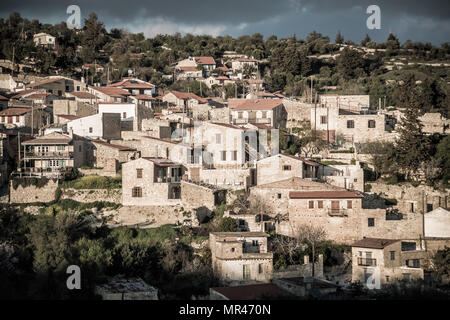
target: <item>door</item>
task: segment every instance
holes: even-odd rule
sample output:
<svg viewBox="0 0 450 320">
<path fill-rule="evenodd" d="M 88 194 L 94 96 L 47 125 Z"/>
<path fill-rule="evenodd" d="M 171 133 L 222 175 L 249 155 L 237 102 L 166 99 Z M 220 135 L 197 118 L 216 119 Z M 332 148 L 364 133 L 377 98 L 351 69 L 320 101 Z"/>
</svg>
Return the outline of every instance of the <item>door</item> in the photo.
<svg viewBox="0 0 450 320">
<path fill-rule="evenodd" d="M 250 279 L 250 265 L 243 265 L 243 279 L 246 280 Z"/>
<path fill-rule="evenodd" d="M 339 213 L 339 201 L 332 201 L 331 204 L 331 212 L 336 214 Z"/>
</svg>

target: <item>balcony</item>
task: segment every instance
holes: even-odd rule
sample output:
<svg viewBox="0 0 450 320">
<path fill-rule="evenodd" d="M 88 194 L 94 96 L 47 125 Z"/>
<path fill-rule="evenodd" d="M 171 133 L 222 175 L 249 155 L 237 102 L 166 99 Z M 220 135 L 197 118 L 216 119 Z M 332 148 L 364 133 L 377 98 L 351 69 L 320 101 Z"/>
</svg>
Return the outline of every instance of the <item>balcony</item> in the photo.
<svg viewBox="0 0 450 320">
<path fill-rule="evenodd" d="M 334 217 L 344 217 L 348 216 L 347 210 L 345 209 L 328 209 L 328 215 Z"/>
<path fill-rule="evenodd" d="M 376 259 L 368 258 L 364 258 L 358 257 L 357 264 L 358 262 L 358 266 L 376 266 Z"/>
<path fill-rule="evenodd" d="M 68 159 L 73 158 L 73 152 L 26 152 L 24 155 L 24 159 Z"/>
<path fill-rule="evenodd" d="M 161 177 L 157 177 L 155 182 L 158 183 L 179 183 L 181 182 L 181 178 L 180 176 L 176 177 L 170 177 L 165 176 Z"/>
</svg>

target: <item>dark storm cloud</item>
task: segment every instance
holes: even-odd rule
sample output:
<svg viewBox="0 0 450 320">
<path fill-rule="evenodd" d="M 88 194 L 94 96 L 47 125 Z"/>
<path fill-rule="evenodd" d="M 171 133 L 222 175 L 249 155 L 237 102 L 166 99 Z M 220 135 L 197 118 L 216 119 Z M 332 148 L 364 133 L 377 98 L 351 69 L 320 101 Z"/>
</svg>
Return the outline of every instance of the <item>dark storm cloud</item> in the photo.
<svg viewBox="0 0 450 320">
<path fill-rule="evenodd" d="M 192 33 L 223 34 L 239 35 L 259 32 L 267 36 L 273 34 L 284 36 L 295 34 L 302 36 L 314 30 L 329 36 L 333 40 L 338 29 L 348 38 L 358 42 L 367 32 L 376 41 L 386 40 L 388 31 L 392 30 L 403 41 L 410 39 L 414 41 L 428 41 L 438 44 L 449 41 L 450 27 L 450 0 L 362 0 L 358 1 L 346 0 L 277 0 L 273 1 L 255 0 L 154 0 L 143 1 L 133 0 L 110 1 L 104 0 L 92 1 L 83 0 L 79 1 L 71 0 L 52 1 L 46 0 L 22 0 L 18 2 L 9 1 L 0 6 L 0 17 L 6 17 L 15 10 L 28 19 L 36 18 L 45 23 L 56 23 L 67 19 L 66 8 L 73 3 L 80 6 L 83 19 L 91 12 L 95 12 L 108 28 L 126 28 L 133 32 L 144 32 L 148 37 L 158 33 L 188 32 Z M 381 8 L 382 30 L 367 30 L 366 25 L 366 8 L 374 3 Z"/>
</svg>

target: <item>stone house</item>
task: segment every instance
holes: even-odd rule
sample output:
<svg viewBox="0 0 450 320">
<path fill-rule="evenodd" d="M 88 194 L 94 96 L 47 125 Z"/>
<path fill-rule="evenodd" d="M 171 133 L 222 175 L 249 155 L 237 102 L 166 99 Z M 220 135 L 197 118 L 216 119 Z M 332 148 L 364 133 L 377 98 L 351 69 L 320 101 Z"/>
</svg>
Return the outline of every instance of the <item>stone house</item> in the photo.
<svg viewBox="0 0 450 320">
<path fill-rule="evenodd" d="M 319 103 L 321 106 L 328 107 L 347 108 L 355 111 L 359 111 L 364 108 L 368 108 L 370 105 L 370 95 L 344 95 L 326 94 L 319 96 Z"/>
<path fill-rule="evenodd" d="M 195 66 L 182 66 L 176 68 L 176 80 L 202 80 L 203 78 L 203 70 Z"/>
<path fill-rule="evenodd" d="M 321 138 L 332 143 L 337 142 L 340 135 L 346 143 L 361 143 L 373 141 L 387 140 L 391 140 L 395 138 L 393 131 L 395 127 L 395 122 L 386 114 L 361 111 L 350 111 L 346 109 L 339 109 L 336 107 L 313 107 L 311 110 L 311 127 L 321 135 Z"/>
<path fill-rule="evenodd" d="M 231 115 L 233 124 L 237 125 L 241 125 L 249 123 L 266 124 L 278 129 L 286 126 L 287 114 L 286 110 L 281 99 L 259 99 L 255 100 L 246 100 L 238 102 L 238 105 L 232 108 Z"/>
<path fill-rule="evenodd" d="M 260 79 L 243 79 L 243 82 L 247 92 L 252 92 L 264 91 L 264 80 Z"/>
<path fill-rule="evenodd" d="M 106 167 L 111 159 L 115 159 L 117 163 L 122 164 L 136 159 L 140 157 L 140 153 L 134 148 L 124 146 L 115 144 L 108 143 L 104 141 L 100 140 L 90 140 L 91 148 L 87 152 L 89 153 L 88 156 L 91 165 L 98 168 L 102 168 Z"/>
<path fill-rule="evenodd" d="M 23 165 L 20 171 L 26 174 L 38 176 L 59 176 L 62 171 L 71 168 L 76 168 L 85 164 L 85 150 L 86 146 L 84 141 L 76 139 L 68 135 L 55 132 L 29 140 L 22 143 L 23 151 Z"/>
<path fill-rule="evenodd" d="M 210 89 L 214 86 L 223 86 L 229 84 L 234 84 L 234 80 L 232 80 L 229 78 L 225 76 L 210 76 L 203 81 L 208 88 Z"/>
<path fill-rule="evenodd" d="M 33 35 L 33 40 L 36 46 L 42 46 L 49 49 L 56 49 L 56 38 L 53 36 L 46 33 L 38 33 Z"/>
<path fill-rule="evenodd" d="M 127 131 L 137 131 L 141 130 L 142 126 L 142 120 L 154 117 L 152 109 L 140 104 L 134 103 L 118 103 L 98 102 L 98 114 L 109 113 L 116 113 L 120 114 L 122 130 Z"/>
<path fill-rule="evenodd" d="M 257 184 L 267 184 L 272 182 L 284 180 L 290 178 L 296 177 L 304 179 L 308 178 L 311 179 L 317 179 L 319 176 L 319 164 L 313 161 L 307 160 L 303 158 L 284 154 L 278 154 L 258 161 L 256 165 L 257 169 Z"/>
<path fill-rule="evenodd" d="M 34 124 L 34 128 L 37 128 L 39 124 L 39 118 L 44 115 L 42 110 L 38 109 L 32 110 L 32 108 L 25 108 L 13 107 L 0 111 L 0 124 L 2 124 L 7 128 L 31 128 L 31 123 L 33 119 Z M 32 116 L 32 112 L 34 112 L 33 118 Z"/>
<path fill-rule="evenodd" d="M 102 139 L 106 140 L 115 139 L 121 139 L 121 118 L 120 114 L 116 113 L 100 113 L 89 116 L 78 118 L 72 120 L 67 123 L 67 129 L 68 131 L 72 130 L 73 134 L 83 137 L 94 139 Z"/>
<path fill-rule="evenodd" d="M 432 134 L 436 133 L 443 134 L 447 134 L 450 130 L 450 119 L 448 119 L 443 116 L 439 113 L 426 113 L 418 119 L 422 122 L 423 126 L 423 132 L 425 133 Z"/>
<path fill-rule="evenodd" d="M 66 97 L 71 98 L 72 98 L 77 102 L 88 104 L 92 104 L 91 105 L 97 102 L 98 100 L 98 98 L 94 95 L 88 92 L 82 91 L 75 91 L 71 92 L 66 92 L 65 95 Z"/>
<path fill-rule="evenodd" d="M 330 184 L 343 188 L 348 189 L 364 192 L 364 171 L 359 162 L 358 162 L 353 165 L 351 164 L 346 165 L 344 164 L 339 164 L 321 165 L 318 170 L 318 176 L 323 180 Z"/>
<path fill-rule="evenodd" d="M 45 90 L 46 93 L 56 95 L 54 96 L 63 97 L 65 93 L 69 92 L 78 91 L 85 91 L 85 84 L 76 80 L 64 77 L 58 76 L 52 76 L 47 79 L 41 81 L 33 82 L 27 85 L 26 84 L 26 88 L 37 90 Z"/>
<path fill-rule="evenodd" d="M 129 91 L 116 87 L 107 86 L 103 87 L 91 86 L 87 88 L 88 92 L 94 95 L 98 98 L 98 100 L 103 102 L 118 103 L 124 103 L 128 101 L 128 96 L 130 96 L 131 95 Z"/>
<path fill-rule="evenodd" d="M 257 60 L 253 58 L 245 57 L 241 57 L 237 59 L 233 61 L 232 60 L 231 66 L 233 71 L 240 71 L 242 72 L 244 70 L 244 66 L 248 65 L 254 68 L 255 68 L 255 73 L 258 69 L 258 60 Z"/>
<path fill-rule="evenodd" d="M 290 178 L 282 180 L 271 182 L 264 184 L 259 184 L 250 188 L 250 195 L 249 199 L 252 201 L 263 201 L 265 205 L 269 208 L 267 215 L 274 217 L 278 215 L 288 215 L 290 210 L 289 205 L 290 193 L 296 191 L 329 191 L 338 190 L 342 191 L 343 189 L 324 183 L 317 182 L 307 179 L 303 179 L 299 177 L 290 177 Z"/>
<path fill-rule="evenodd" d="M 207 57 L 189 57 L 186 59 L 179 61 L 176 66 L 176 69 L 179 69 L 187 67 L 194 67 L 200 69 L 200 66 L 203 71 L 203 76 L 206 76 L 210 74 L 210 72 L 216 68 L 216 63 L 213 57 L 209 56 L 205 56 Z"/>
<path fill-rule="evenodd" d="M 210 232 L 209 245 L 211 250 L 213 271 L 217 274 L 219 278 L 225 281 L 238 282 L 249 282 L 253 281 L 264 282 L 270 282 L 273 269 L 273 253 L 268 252 L 267 239 L 269 235 L 261 232 Z"/>
<path fill-rule="evenodd" d="M 193 93 L 189 93 L 176 91 L 172 90 L 172 91 L 165 92 L 162 97 L 162 101 L 167 103 L 170 105 L 168 106 L 173 106 L 184 112 L 194 103 L 205 103 L 209 102 L 205 99 L 198 96 Z"/>
<path fill-rule="evenodd" d="M 365 286 L 370 289 L 379 289 L 386 285 L 400 280 L 409 281 L 415 279 L 424 279 L 424 271 L 421 266 L 427 254 L 422 248 L 417 249 L 416 242 L 377 238 L 364 238 L 352 244 L 352 282 L 359 281 Z"/>
<path fill-rule="evenodd" d="M 145 95 L 147 96 L 152 97 L 157 94 L 156 93 L 156 86 L 148 82 L 135 78 L 126 78 L 122 80 L 111 84 L 110 83 L 110 87 L 115 87 L 120 88 L 126 90 L 133 96 Z"/>
<path fill-rule="evenodd" d="M 180 164 L 166 159 L 156 158 L 149 158 L 145 157 L 130 161 L 122 165 L 122 193 L 123 197 L 122 204 L 125 206 L 158 206 L 177 205 L 181 204 L 181 178 L 184 174 L 185 168 Z"/>
<path fill-rule="evenodd" d="M 104 71 L 104 67 L 102 65 L 98 64 L 83 64 L 81 69 L 84 70 L 90 70 L 91 68 L 97 73 L 103 73 Z"/>
</svg>

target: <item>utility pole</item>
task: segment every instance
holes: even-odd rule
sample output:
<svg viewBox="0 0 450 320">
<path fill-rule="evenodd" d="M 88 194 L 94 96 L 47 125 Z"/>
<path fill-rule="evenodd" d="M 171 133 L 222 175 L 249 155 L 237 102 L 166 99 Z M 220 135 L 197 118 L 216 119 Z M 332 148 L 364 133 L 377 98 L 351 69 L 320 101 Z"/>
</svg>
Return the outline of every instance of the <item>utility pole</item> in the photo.
<svg viewBox="0 0 450 320">
<path fill-rule="evenodd" d="M 12 77 L 14 76 L 15 62 L 15 45 L 13 45 L 12 60 Z"/>
<path fill-rule="evenodd" d="M 310 76 L 311 90 L 311 96 L 310 100 L 312 104 L 313 96 L 313 80 L 312 76 Z"/>
<path fill-rule="evenodd" d="M 21 155 L 21 149 L 20 134 L 20 130 L 18 133 L 18 162 L 17 171 L 20 171 Z"/>
<path fill-rule="evenodd" d="M 31 125 L 31 137 L 33 137 L 34 131 L 34 100 L 32 100 L 32 111 L 31 120 L 32 118 Z"/>
</svg>

